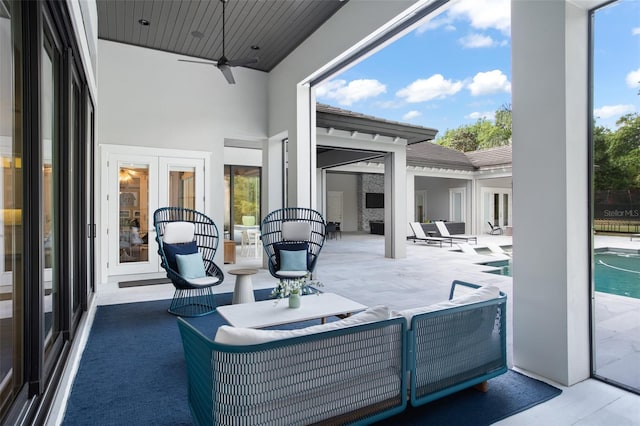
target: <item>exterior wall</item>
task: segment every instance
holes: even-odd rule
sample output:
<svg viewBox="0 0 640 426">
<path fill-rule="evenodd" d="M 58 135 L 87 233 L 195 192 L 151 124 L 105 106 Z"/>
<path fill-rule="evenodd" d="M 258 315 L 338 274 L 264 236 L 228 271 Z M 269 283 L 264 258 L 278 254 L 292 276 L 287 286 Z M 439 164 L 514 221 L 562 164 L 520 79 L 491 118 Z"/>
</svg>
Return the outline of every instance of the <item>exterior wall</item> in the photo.
<svg viewBox="0 0 640 426">
<path fill-rule="evenodd" d="M 460 179 L 416 176 L 414 191 L 427 190 L 427 209 L 426 213 L 429 220 L 449 220 L 449 189 L 456 188 L 467 187 L 469 181 Z M 467 210 L 470 205 L 469 190 L 467 189 Z M 467 230 L 471 226 L 467 223 Z"/>
<path fill-rule="evenodd" d="M 358 175 L 342 173 L 326 173 L 326 191 L 343 191 L 343 221 L 341 224 L 341 230 L 344 232 L 353 232 L 359 230 L 358 223 L 358 207 L 359 203 L 358 186 Z"/>
</svg>

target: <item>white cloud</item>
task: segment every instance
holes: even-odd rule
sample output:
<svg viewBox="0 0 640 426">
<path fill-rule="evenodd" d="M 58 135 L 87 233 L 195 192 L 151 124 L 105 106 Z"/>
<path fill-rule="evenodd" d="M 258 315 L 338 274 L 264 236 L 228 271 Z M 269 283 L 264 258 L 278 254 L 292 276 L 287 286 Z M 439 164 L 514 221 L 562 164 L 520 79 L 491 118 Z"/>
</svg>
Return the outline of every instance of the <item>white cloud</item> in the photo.
<svg viewBox="0 0 640 426">
<path fill-rule="evenodd" d="M 466 48 L 477 48 L 490 47 L 495 44 L 494 40 L 489 36 L 484 35 L 476 33 L 465 36 L 459 39 L 460 44 Z"/>
<path fill-rule="evenodd" d="M 398 91 L 396 95 L 411 103 L 423 102 L 435 99 L 441 99 L 455 94 L 463 88 L 463 83 L 460 81 L 445 80 L 441 74 L 436 74 L 426 79 L 420 79 L 415 81 L 408 86 Z"/>
<path fill-rule="evenodd" d="M 626 77 L 626 82 L 629 88 L 635 88 L 640 87 L 640 68 L 637 69 L 628 73 Z"/>
<path fill-rule="evenodd" d="M 443 16 L 439 16 L 436 18 L 430 19 L 421 25 L 417 28 L 416 33 L 419 35 L 431 30 L 434 30 L 442 27 L 446 31 L 455 31 L 456 27 L 452 23 L 452 19 L 445 15 Z"/>
<path fill-rule="evenodd" d="M 479 72 L 474 76 L 472 82 L 467 86 L 473 96 L 486 95 L 501 92 L 511 93 L 511 84 L 505 74 L 503 74 L 501 70 L 493 70 L 486 72 Z"/>
<path fill-rule="evenodd" d="M 640 35 L 640 27 L 636 27 L 632 29 L 632 35 Z"/>
<path fill-rule="evenodd" d="M 635 106 L 630 104 L 623 104 L 619 105 L 609 105 L 594 109 L 594 115 L 598 118 L 602 119 L 606 119 L 614 117 L 619 117 L 626 114 L 631 113 L 635 111 Z"/>
<path fill-rule="evenodd" d="M 492 120 L 496 117 L 495 116 L 494 112 L 488 111 L 490 112 L 473 112 L 464 117 L 467 119 L 471 119 L 475 120 L 482 119 Z"/>
<path fill-rule="evenodd" d="M 422 115 L 422 113 L 416 110 L 412 110 L 408 112 L 402 117 L 403 120 L 408 121 L 414 118 L 416 118 Z"/>
<path fill-rule="evenodd" d="M 360 79 L 358 80 L 353 80 L 348 83 L 344 80 L 335 80 L 329 81 L 320 85 L 316 88 L 316 97 L 319 99 L 326 98 L 324 99 L 335 100 L 342 105 L 349 106 L 356 102 L 374 97 L 386 92 L 386 86 L 377 80 L 373 79 Z"/>
<path fill-rule="evenodd" d="M 491 28 L 496 29 L 506 34 L 510 34 L 510 4 L 510 0 L 462 0 L 453 4 L 447 13 L 452 19 L 466 19 L 471 22 L 472 27 L 479 29 L 487 29 Z"/>
</svg>

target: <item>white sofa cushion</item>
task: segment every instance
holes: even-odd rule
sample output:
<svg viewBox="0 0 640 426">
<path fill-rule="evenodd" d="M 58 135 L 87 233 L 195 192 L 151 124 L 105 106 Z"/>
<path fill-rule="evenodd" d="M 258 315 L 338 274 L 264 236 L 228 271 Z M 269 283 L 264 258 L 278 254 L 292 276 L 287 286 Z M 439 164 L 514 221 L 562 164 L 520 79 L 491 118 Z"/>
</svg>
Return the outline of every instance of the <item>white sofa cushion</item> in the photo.
<svg viewBox="0 0 640 426">
<path fill-rule="evenodd" d="M 214 340 L 215 342 L 229 345 L 250 345 L 291 338 L 354 326 L 361 324 L 384 320 L 390 318 L 390 310 L 385 306 L 375 306 L 357 314 L 335 322 L 311 326 L 305 328 L 292 330 L 268 330 L 245 328 L 241 328 L 224 325 L 219 327 Z"/>
<path fill-rule="evenodd" d="M 413 316 L 424 313 L 438 311 L 444 309 L 490 300 L 498 297 L 500 292 L 499 288 L 495 286 L 484 286 L 449 300 L 426 306 L 407 309 L 398 312 L 394 312 L 394 314 L 404 316 L 407 321 L 408 328 L 410 327 Z"/>
</svg>

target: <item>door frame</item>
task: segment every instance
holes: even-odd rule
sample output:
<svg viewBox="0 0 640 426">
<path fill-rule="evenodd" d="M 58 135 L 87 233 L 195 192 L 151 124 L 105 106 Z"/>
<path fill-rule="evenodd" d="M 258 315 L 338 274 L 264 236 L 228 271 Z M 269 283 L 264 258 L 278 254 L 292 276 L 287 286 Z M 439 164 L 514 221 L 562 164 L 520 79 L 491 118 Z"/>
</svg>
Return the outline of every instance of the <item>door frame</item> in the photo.
<svg viewBox="0 0 640 426">
<path fill-rule="evenodd" d="M 109 165 L 110 157 L 116 156 L 145 157 L 149 158 L 154 157 L 158 158 L 167 157 L 177 159 L 202 159 L 204 163 L 204 173 L 203 212 L 210 216 L 210 203 L 207 195 L 212 177 L 211 166 L 211 152 L 190 150 L 182 150 L 163 148 L 153 148 L 127 145 L 99 144 L 100 164 L 100 188 L 97 221 L 98 235 L 102 236 L 98 247 L 98 262 L 100 274 L 100 283 L 107 283 L 110 276 L 117 276 L 109 273 L 109 238 L 108 234 L 109 224 L 109 202 L 108 198 L 110 189 L 109 176 Z M 152 236 L 149 235 L 149 244 L 154 244 Z M 163 274 L 158 271 L 158 275 Z"/>
</svg>

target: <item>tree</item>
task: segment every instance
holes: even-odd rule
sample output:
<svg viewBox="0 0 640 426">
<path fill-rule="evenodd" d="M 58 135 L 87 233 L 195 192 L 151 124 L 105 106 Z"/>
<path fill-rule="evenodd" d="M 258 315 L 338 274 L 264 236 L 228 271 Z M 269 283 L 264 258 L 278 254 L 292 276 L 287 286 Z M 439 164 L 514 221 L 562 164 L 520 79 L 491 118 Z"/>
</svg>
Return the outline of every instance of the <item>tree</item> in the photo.
<svg viewBox="0 0 640 426">
<path fill-rule="evenodd" d="M 495 112 L 495 123 L 483 118 L 471 125 L 467 125 L 454 129 L 447 130 L 443 136 L 437 141 L 440 145 L 465 152 L 472 151 L 511 144 L 511 109 L 510 105 L 504 105 Z"/>
<path fill-rule="evenodd" d="M 617 122 L 618 128 L 615 132 L 601 126 L 594 127 L 593 141 L 594 145 L 594 163 L 595 167 L 594 180 L 594 190 L 607 190 L 640 188 L 640 114 L 629 114 L 622 117 Z"/>
</svg>

